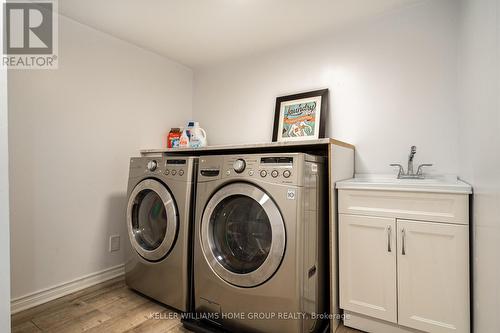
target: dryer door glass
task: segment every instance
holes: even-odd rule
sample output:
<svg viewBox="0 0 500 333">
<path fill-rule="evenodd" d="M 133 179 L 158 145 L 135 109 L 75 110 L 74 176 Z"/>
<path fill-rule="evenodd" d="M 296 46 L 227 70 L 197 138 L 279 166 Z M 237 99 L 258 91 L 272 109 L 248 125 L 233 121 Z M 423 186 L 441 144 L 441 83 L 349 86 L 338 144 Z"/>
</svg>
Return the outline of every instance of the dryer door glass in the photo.
<svg viewBox="0 0 500 333">
<path fill-rule="evenodd" d="M 271 225 L 268 216 L 260 204 L 252 198 L 241 195 L 235 195 L 226 198 L 217 205 L 211 217 L 211 222 L 213 226 L 214 253 L 219 262 L 227 269 L 235 273 L 244 274 L 257 270 L 263 264 L 269 253 L 271 247 L 272 237 Z"/>
<path fill-rule="evenodd" d="M 178 219 L 177 210 L 172 196 L 166 187 L 161 183 L 152 179 L 147 179 L 139 183 L 134 189 L 130 195 L 127 211 L 127 217 L 129 236 L 132 245 L 139 255 L 145 259 L 151 261 L 158 261 L 165 257 L 174 245 L 178 226 Z"/>
<path fill-rule="evenodd" d="M 284 256 L 286 237 L 284 223 L 280 212 L 274 200 L 258 187 L 247 183 L 232 183 L 221 188 L 209 200 L 202 216 L 200 237 L 203 251 L 206 260 L 220 278 L 232 284 L 243 287 L 252 287 L 264 283 L 276 272 Z"/>
<path fill-rule="evenodd" d="M 168 222 L 165 207 L 159 195 L 155 192 L 151 190 L 142 190 L 137 197 L 137 203 L 134 208 L 132 221 L 133 225 L 135 240 L 143 249 L 150 251 L 159 247 L 165 237 Z"/>
</svg>

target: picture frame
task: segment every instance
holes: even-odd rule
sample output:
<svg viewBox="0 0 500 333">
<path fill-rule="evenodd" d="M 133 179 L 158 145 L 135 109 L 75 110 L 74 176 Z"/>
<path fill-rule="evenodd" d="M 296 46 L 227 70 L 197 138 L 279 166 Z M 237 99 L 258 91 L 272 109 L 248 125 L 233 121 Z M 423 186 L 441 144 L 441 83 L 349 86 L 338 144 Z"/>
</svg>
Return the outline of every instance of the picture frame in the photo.
<svg viewBox="0 0 500 333">
<path fill-rule="evenodd" d="M 285 96 L 277 97 L 275 109 L 273 133 L 272 142 L 278 142 L 311 140 L 325 137 L 325 128 L 328 109 L 328 101 L 329 89 L 317 90 Z"/>
</svg>

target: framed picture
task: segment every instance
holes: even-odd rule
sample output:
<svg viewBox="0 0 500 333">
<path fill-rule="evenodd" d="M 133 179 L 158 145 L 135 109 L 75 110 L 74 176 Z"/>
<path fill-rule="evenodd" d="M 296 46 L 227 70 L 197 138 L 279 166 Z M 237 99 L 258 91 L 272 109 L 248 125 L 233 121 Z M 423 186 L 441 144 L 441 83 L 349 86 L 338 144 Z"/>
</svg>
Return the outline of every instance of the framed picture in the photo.
<svg viewBox="0 0 500 333">
<path fill-rule="evenodd" d="M 323 138 L 325 137 L 325 125 L 328 108 L 328 89 L 314 91 L 279 97 L 276 100 L 273 134 L 272 142 L 295 141 Z"/>
</svg>

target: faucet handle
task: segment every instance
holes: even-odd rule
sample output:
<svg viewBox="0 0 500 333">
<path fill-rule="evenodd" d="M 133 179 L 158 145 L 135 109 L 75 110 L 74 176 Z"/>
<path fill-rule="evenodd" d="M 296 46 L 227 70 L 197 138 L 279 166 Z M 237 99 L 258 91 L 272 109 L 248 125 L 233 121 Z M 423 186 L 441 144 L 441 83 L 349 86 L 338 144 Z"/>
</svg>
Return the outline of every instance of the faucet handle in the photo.
<svg viewBox="0 0 500 333">
<path fill-rule="evenodd" d="M 423 173 L 423 169 L 421 168 L 426 167 L 430 167 L 434 165 L 432 164 L 427 164 L 423 163 L 425 164 L 421 164 L 418 166 L 417 173 L 415 174 L 420 175 L 424 174 Z"/>
<path fill-rule="evenodd" d="M 404 169 L 402 165 L 401 164 L 393 163 L 391 164 L 390 165 L 390 166 L 397 167 L 399 168 L 397 177 L 400 178 L 401 175 L 404 175 Z"/>
</svg>

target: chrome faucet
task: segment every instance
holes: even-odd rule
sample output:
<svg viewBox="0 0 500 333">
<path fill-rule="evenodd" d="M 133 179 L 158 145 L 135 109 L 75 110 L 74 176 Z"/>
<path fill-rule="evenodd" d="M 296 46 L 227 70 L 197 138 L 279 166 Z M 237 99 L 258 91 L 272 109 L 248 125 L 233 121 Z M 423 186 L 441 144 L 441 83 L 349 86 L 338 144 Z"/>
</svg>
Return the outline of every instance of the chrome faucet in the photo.
<svg viewBox="0 0 500 333">
<path fill-rule="evenodd" d="M 423 167 L 429 167 L 433 165 L 434 164 L 423 164 L 419 165 L 417 169 L 417 173 L 414 173 L 413 163 L 414 157 L 416 153 L 416 146 L 411 146 L 410 151 L 410 153 L 408 157 L 407 172 L 405 173 L 403 166 L 400 164 L 390 164 L 390 166 L 395 166 L 399 168 L 397 178 L 400 179 L 422 179 L 424 178 Z"/>
<path fill-rule="evenodd" d="M 410 153 L 408 157 L 407 172 L 408 175 L 413 174 L 414 174 L 413 167 L 413 162 L 414 156 L 416 153 L 416 146 L 411 146 L 410 151 Z"/>
</svg>

